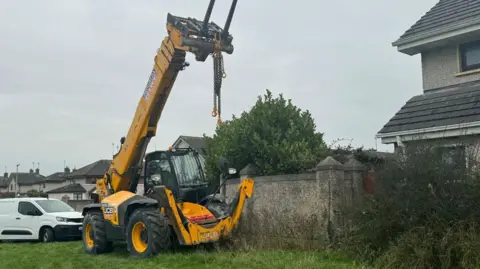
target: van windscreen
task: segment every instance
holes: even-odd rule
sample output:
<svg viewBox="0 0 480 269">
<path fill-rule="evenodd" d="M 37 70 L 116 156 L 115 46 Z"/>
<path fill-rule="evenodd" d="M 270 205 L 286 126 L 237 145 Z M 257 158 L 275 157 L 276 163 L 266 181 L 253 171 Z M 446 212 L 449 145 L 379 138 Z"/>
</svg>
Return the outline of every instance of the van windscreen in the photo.
<svg viewBox="0 0 480 269">
<path fill-rule="evenodd" d="M 42 209 L 48 213 L 67 212 L 74 212 L 75 210 L 67 204 L 65 202 L 58 200 L 35 200 L 35 201 Z"/>
</svg>

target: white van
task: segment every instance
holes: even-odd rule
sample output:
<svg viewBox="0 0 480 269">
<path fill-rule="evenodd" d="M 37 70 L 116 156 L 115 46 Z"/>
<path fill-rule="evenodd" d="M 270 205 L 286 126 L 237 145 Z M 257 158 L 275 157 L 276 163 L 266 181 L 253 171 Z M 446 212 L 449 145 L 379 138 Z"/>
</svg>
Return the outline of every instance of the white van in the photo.
<svg viewBox="0 0 480 269">
<path fill-rule="evenodd" d="M 80 239 L 82 236 L 82 227 L 83 217 L 81 213 L 76 211 L 63 201 L 56 199 L 29 197 L 23 198 L 14 198 L 0 199 L 0 240 L 39 240 L 43 242 L 50 242 L 55 240 L 70 239 Z"/>
</svg>

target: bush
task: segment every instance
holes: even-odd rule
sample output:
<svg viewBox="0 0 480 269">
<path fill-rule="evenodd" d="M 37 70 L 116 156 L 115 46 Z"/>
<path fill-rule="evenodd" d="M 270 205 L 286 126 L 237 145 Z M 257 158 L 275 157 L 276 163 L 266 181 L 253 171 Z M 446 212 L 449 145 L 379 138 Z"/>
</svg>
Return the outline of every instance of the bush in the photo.
<svg viewBox="0 0 480 269">
<path fill-rule="evenodd" d="M 467 170 L 464 155 L 447 155 L 439 149 L 431 146 L 416 146 L 384 165 L 382 170 L 378 172 L 376 186 L 376 195 L 365 198 L 361 204 L 350 212 L 355 227 L 342 242 L 344 248 L 361 260 L 378 265 L 383 268 L 470 268 L 477 265 L 480 259 L 475 255 L 480 248 L 479 239 L 480 211 L 478 206 L 480 199 L 480 186 L 476 163 L 469 160 Z"/>
<path fill-rule="evenodd" d="M 26 192 L 26 194 L 27 197 L 46 197 L 44 198 L 48 197 L 48 195 L 42 191 L 40 191 L 32 189 Z"/>
<path fill-rule="evenodd" d="M 259 96 L 257 101 L 250 111 L 242 113 L 240 117 L 233 116 L 232 120 L 226 121 L 217 128 L 213 137 L 206 137 L 208 148 L 208 153 L 205 165 L 207 176 L 213 179 L 217 179 L 219 174 L 217 163 L 220 156 L 227 158 L 238 171 L 251 162 L 259 168 L 259 172 L 264 175 L 296 173 L 311 168 L 325 156 L 326 148 L 323 138 L 323 134 L 316 131 L 316 125 L 308 110 L 304 111 L 292 104 L 291 100 L 286 100 L 282 94 L 275 98 L 268 89 L 263 96 Z"/>
</svg>

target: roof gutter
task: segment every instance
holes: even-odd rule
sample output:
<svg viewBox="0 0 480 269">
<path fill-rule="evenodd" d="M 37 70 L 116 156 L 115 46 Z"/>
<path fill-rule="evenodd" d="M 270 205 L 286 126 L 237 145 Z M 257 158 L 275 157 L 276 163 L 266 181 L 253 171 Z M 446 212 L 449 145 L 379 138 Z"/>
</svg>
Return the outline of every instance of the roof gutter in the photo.
<svg viewBox="0 0 480 269">
<path fill-rule="evenodd" d="M 404 131 L 395 132 L 387 133 L 379 133 L 374 137 L 379 138 L 388 138 L 400 136 L 410 135 L 414 135 L 428 133 L 440 132 L 445 131 L 452 130 L 456 130 L 468 128 L 480 127 L 480 121 L 476 121 L 476 122 L 465 123 L 459 124 L 455 124 L 444 126 L 432 127 L 430 128 L 416 129 Z"/>
</svg>

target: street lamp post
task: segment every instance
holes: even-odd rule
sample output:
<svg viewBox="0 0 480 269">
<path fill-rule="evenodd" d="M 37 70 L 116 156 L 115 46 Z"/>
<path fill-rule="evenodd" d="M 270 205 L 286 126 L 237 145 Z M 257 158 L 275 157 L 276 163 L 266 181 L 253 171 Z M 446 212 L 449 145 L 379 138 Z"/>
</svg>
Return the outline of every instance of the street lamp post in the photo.
<svg viewBox="0 0 480 269">
<path fill-rule="evenodd" d="M 15 187 L 15 196 L 18 196 L 19 192 L 18 187 L 19 189 L 18 180 L 18 168 L 20 165 L 21 164 L 17 164 L 16 167 L 16 172 Z"/>
</svg>

